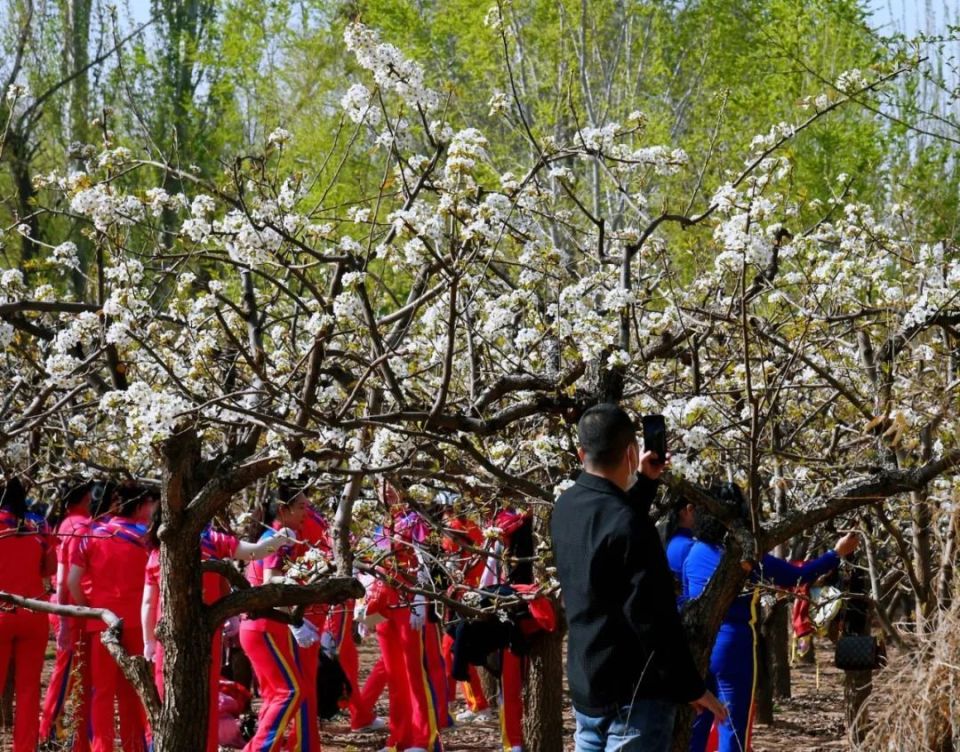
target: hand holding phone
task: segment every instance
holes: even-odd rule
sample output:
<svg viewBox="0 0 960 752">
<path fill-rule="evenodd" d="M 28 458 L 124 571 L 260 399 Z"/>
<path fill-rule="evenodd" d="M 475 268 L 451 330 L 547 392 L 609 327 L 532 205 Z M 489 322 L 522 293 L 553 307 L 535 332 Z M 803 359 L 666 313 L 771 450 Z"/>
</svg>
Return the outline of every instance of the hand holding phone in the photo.
<svg viewBox="0 0 960 752">
<path fill-rule="evenodd" d="M 654 460 L 656 464 L 665 464 L 667 457 L 666 429 L 664 415 L 644 415 L 642 419 L 644 450 L 656 454 L 656 459 Z"/>
</svg>

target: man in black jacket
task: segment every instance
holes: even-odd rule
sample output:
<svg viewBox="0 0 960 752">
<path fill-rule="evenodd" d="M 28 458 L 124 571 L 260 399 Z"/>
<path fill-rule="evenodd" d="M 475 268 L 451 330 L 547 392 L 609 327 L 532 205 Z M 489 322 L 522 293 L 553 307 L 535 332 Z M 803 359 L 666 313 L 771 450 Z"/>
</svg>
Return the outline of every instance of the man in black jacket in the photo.
<svg viewBox="0 0 960 752">
<path fill-rule="evenodd" d="M 656 752 L 670 748 L 677 704 L 685 702 L 725 717 L 725 710 L 707 689 L 693 662 L 677 611 L 673 582 L 659 536 L 648 514 L 664 465 L 651 451 L 640 455 L 634 423 L 624 410 L 613 404 L 599 404 L 586 411 L 578 424 L 579 454 L 584 469 L 573 486 L 562 493 L 555 505 L 551 526 L 557 568 L 569 627 L 568 675 L 577 724 L 576 752 Z"/>
</svg>

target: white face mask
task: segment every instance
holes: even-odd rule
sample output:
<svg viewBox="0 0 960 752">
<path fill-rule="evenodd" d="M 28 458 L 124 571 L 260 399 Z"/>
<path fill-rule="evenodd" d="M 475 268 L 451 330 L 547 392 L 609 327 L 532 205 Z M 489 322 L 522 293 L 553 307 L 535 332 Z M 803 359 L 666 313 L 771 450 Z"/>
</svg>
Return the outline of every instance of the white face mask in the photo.
<svg viewBox="0 0 960 752">
<path fill-rule="evenodd" d="M 638 472 L 640 468 L 638 459 L 637 465 L 630 470 L 627 480 L 627 485 L 625 490 L 628 490 L 634 486 L 638 479 Z M 629 447 L 628 450 L 629 453 Z"/>
</svg>

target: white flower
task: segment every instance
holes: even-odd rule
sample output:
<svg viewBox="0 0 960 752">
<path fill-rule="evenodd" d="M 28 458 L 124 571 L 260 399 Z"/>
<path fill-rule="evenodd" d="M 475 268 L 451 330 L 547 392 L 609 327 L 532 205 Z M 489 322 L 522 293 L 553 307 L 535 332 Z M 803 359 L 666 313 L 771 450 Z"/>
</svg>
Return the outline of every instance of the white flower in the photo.
<svg viewBox="0 0 960 752">
<path fill-rule="evenodd" d="M 292 141 L 293 136 L 290 132 L 280 127 L 278 127 L 268 135 L 267 141 L 269 145 L 280 146 Z"/>
<path fill-rule="evenodd" d="M 6 322 L 0 321 L 0 350 L 4 349 L 12 343 L 15 333 L 14 327 Z"/>
<path fill-rule="evenodd" d="M 9 290 L 18 290 L 22 288 L 24 283 L 23 273 L 18 269 L 9 269 L 0 273 L 0 287 Z"/>
<path fill-rule="evenodd" d="M 53 260 L 59 265 L 69 268 L 79 269 L 79 261 L 77 255 L 77 246 L 72 242 L 64 242 L 54 248 L 52 252 Z"/>
<path fill-rule="evenodd" d="M 202 219 L 186 219 L 181 226 L 181 234 L 186 236 L 195 243 L 203 242 L 210 234 L 212 227 L 210 223 Z"/>
<path fill-rule="evenodd" d="M 353 289 L 362 285 L 366 277 L 366 272 L 348 272 L 343 275 L 342 282 L 344 289 Z"/>
<path fill-rule="evenodd" d="M 629 353 L 623 350 L 619 349 L 614 351 L 608 356 L 606 364 L 608 368 L 627 367 L 631 361 Z"/>
<path fill-rule="evenodd" d="M 216 203 L 213 198 L 204 194 L 199 194 L 193 200 L 191 207 L 191 214 L 196 219 L 206 219 L 216 210 Z"/>
<path fill-rule="evenodd" d="M 859 69 L 851 69 L 841 73 L 835 84 L 835 88 L 844 93 L 850 94 L 867 87 L 867 82 L 862 73 Z"/>
<path fill-rule="evenodd" d="M 13 83 L 15 84 L 10 84 L 6 93 L 6 101 L 11 102 L 28 97 L 30 93 L 29 87 L 26 85 Z"/>
<path fill-rule="evenodd" d="M 24 223 L 19 223 L 15 228 L 16 232 L 21 235 L 28 238 L 30 237 L 31 231 L 30 226 Z"/>
<path fill-rule="evenodd" d="M 489 116 L 492 116 L 500 114 L 507 114 L 508 110 L 508 100 L 506 95 L 503 91 L 495 90 L 488 101 L 489 111 Z"/>
<path fill-rule="evenodd" d="M 379 110 L 371 106 L 370 100 L 371 96 L 369 90 L 363 85 L 358 83 L 351 86 L 341 99 L 340 104 L 349 118 L 356 123 L 367 122 L 374 126 L 380 123 L 381 114 Z"/>
<path fill-rule="evenodd" d="M 169 206 L 173 208 L 169 194 L 163 188 L 150 188 L 145 193 L 146 201 L 152 216 L 158 217 L 162 214 L 163 210 Z"/>
</svg>

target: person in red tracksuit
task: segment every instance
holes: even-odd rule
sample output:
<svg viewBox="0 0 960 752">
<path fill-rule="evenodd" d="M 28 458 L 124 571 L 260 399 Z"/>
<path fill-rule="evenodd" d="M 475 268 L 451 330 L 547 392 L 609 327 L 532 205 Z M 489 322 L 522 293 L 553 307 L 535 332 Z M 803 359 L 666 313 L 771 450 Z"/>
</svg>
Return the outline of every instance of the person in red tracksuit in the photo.
<svg viewBox="0 0 960 752">
<path fill-rule="evenodd" d="M 375 714 L 375 704 L 382 688 L 375 690 L 377 679 L 369 688 L 376 693 L 371 699 L 361 688 L 359 681 L 359 657 L 356 644 L 353 639 L 354 601 L 350 600 L 337 605 L 322 604 L 323 633 L 320 648 L 336 656 L 351 687 L 351 693 L 346 705 L 350 715 L 352 731 L 376 731 L 386 728 L 385 722 Z M 329 523 L 312 502 L 307 507 L 300 538 L 306 543 L 318 551 L 325 560 L 333 561 L 333 546 Z M 307 613 L 307 617 L 317 626 L 321 623 Z"/>
<path fill-rule="evenodd" d="M 429 635 L 427 623 L 427 605 L 420 596 L 410 597 L 405 589 L 416 584 L 422 564 L 417 555 L 416 543 L 425 537 L 422 521 L 402 504 L 398 492 L 389 484 L 381 481 L 378 490 L 392 517 L 384 531 L 381 543 L 391 547 L 393 554 L 378 577 L 368 588 L 365 600 L 365 621 L 369 626 L 375 623 L 389 694 L 389 733 L 386 749 L 392 752 L 441 752 L 439 702 L 446 703 L 446 691 L 437 691 L 430 669 L 427 642 Z"/>
<path fill-rule="evenodd" d="M 88 752 L 89 742 L 85 729 L 89 716 L 89 696 L 82 700 L 85 690 L 82 675 L 88 672 L 89 664 L 82 636 L 84 632 L 78 620 L 65 617 L 54 617 L 57 640 L 56 658 L 44 701 L 40 729 L 41 740 L 53 742 L 65 742 L 70 733 L 65 726 L 65 710 L 68 699 L 74 696 L 82 698 L 74 712 L 74 730 L 78 730 L 72 742 L 73 752 Z M 69 540 L 83 534 L 89 524 L 92 498 L 95 487 L 102 493 L 102 486 L 97 486 L 91 481 L 73 480 L 62 491 L 60 499 L 64 515 L 56 529 L 54 537 L 57 560 L 56 587 L 56 602 L 68 605 L 72 603 L 67 586 Z"/>
<path fill-rule="evenodd" d="M 15 654 L 14 677 L 15 712 L 12 752 L 34 752 L 38 743 L 41 675 L 48 633 L 48 622 L 45 614 L 0 603 L 0 687 L 5 687 L 11 657 Z M 44 579 L 55 573 L 55 555 L 49 539 L 25 519 L 27 505 L 24 487 L 18 479 L 12 479 L 0 486 L 0 591 L 25 597 L 41 599 L 45 594 Z"/>
<path fill-rule="evenodd" d="M 485 556 L 464 548 L 465 543 L 475 549 L 483 549 L 484 538 L 479 526 L 464 516 L 455 513 L 453 505 L 455 498 L 444 499 L 445 517 L 442 545 L 454 572 L 459 573 L 460 585 L 468 589 L 477 589 L 487 564 Z M 456 716 L 456 721 L 461 722 L 487 720 L 490 715 L 489 706 L 476 666 L 470 665 L 469 670 L 470 681 L 458 683 L 467 703 L 467 709 Z M 456 689 L 458 684 L 452 675 L 454 638 L 445 632 L 442 645 L 447 676 L 448 702 L 456 700 Z"/>
<path fill-rule="evenodd" d="M 533 583 L 532 565 L 527 561 L 533 556 L 532 539 L 532 515 L 507 508 L 499 511 L 493 519 L 493 527 L 499 531 L 499 542 L 494 554 L 488 561 L 481 583 L 485 587 L 498 584 L 529 585 Z M 502 743 L 504 752 L 523 752 L 523 738 L 522 729 L 523 707 L 522 697 L 525 666 L 523 657 L 516 654 L 507 647 L 501 651 L 500 699 L 499 707 Z"/>
<path fill-rule="evenodd" d="M 317 631 L 317 639 L 308 645 L 298 644 L 296 650 L 298 663 L 303 680 L 302 688 L 303 700 L 296 721 L 298 733 L 303 741 L 303 752 L 312 752 L 320 749 L 318 702 L 317 688 L 322 636 L 325 627 L 329 604 L 313 604 L 306 608 L 303 615 L 308 629 Z M 303 513 L 298 522 L 297 532 L 301 545 L 298 555 L 310 550 L 314 561 L 329 560 L 332 551 L 330 541 L 328 523 L 316 509 L 306 494 L 306 486 L 281 484 L 278 490 L 280 498 L 288 500 L 288 504 L 303 505 Z"/>
<path fill-rule="evenodd" d="M 92 733 L 90 709 L 91 697 L 90 634 L 81 620 L 60 616 L 55 631 L 58 642 L 58 650 L 69 647 L 66 643 L 71 636 L 75 639 L 69 672 L 56 675 L 57 665 L 48 689 L 41 726 L 41 739 L 69 744 L 74 752 L 89 752 Z M 92 536 L 94 527 L 101 528 L 114 512 L 117 499 L 115 492 L 116 486 L 113 482 L 97 482 L 92 484 L 90 492 L 90 508 L 88 517 L 70 521 L 72 532 L 68 535 L 62 525 L 58 537 L 58 556 L 63 568 L 58 567 L 56 592 L 57 602 L 74 604 L 68 585 L 68 577 L 72 560 L 85 538 Z M 65 729 L 66 701 L 73 701 L 71 730 Z M 81 581 L 81 587 L 88 601 L 92 592 L 89 576 L 85 575 Z"/>
<path fill-rule="evenodd" d="M 244 752 L 272 752 L 283 749 L 299 752 L 316 752 L 319 748 L 319 739 L 309 735 L 310 726 L 303 728 L 301 709 L 308 691 L 300 664 L 300 657 L 294 635 L 288 625 L 269 619 L 255 619 L 245 616 L 240 626 L 240 643 L 251 662 L 259 685 L 262 701 L 256 733 L 244 748 Z M 307 499 L 301 492 L 292 498 L 280 493 L 271 503 L 265 521 L 273 525 L 261 535 L 261 541 L 274 536 L 284 528 L 299 531 L 306 513 Z M 298 545 L 291 548 L 286 546 L 260 562 L 256 561 L 247 566 L 246 575 L 252 586 L 270 583 L 272 579 L 282 577 L 285 563 L 302 555 L 303 547 Z M 319 722 L 314 718 L 311 726 L 316 727 Z"/>
<path fill-rule="evenodd" d="M 144 643 L 144 657 L 154 662 L 155 681 L 159 694 L 163 698 L 163 653 L 161 644 L 156 640 L 155 628 L 162 614 L 162 603 L 160 597 L 160 559 L 154 532 L 159 526 L 159 517 L 156 513 L 150 532 L 152 550 L 147 563 L 141 609 L 141 621 Z M 258 560 L 274 554 L 281 546 L 294 543 L 281 534 L 253 543 L 242 541 L 233 536 L 219 532 L 208 526 L 201 535 L 201 561 L 234 559 L 244 561 Z M 220 684 L 221 631 L 217 629 L 214 633 L 209 678 L 209 707 L 206 751 L 217 752 L 219 745 L 219 726 L 218 699 Z M 202 575 L 203 601 L 210 606 L 229 591 L 229 585 L 224 578 L 212 571 Z"/>
<path fill-rule="evenodd" d="M 124 622 L 119 639 L 129 655 L 143 655 L 142 631 L 139 626 L 139 614 L 143 588 L 143 575 L 149 555 L 146 540 L 147 524 L 159 499 L 159 492 L 134 483 L 125 483 L 117 488 L 118 503 L 117 514 L 105 522 L 94 523 L 89 533 L 71 553 L 68 587 L 76 605 L 109 609 Z M 90 634 L 92 752 L 113 752 L 115 737 L 115 702 L 119 705 L 120 741 L 123 752 L 142 752 L 147 748 L 145 711 L 136 692 L 100 639 L 104 626 L 99 619 L 87 619 L 84 627 Z M 89 595 L 85 593 L 82 582 L 85 575 L 89 578 Z"/>
</svg>

